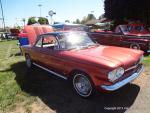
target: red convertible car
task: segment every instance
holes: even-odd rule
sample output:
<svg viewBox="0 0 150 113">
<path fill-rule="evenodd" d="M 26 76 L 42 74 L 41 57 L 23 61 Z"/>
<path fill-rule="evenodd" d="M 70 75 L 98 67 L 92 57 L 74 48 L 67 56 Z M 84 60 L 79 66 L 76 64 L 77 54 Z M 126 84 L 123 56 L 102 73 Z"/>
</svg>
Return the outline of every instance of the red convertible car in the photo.
<svg viewBox="0 0 150 113">
<path fill-rule="evenodd" d="M 150 32 L 147 30 L 145 28 L 143 24 L 129 24 L 127 25 L 121 25 L 117 26 L 114 32 L 96 32 L 90 33 L 93 39 L 97 41 L 98 43 L 106 45 L 110 45 L 123 47 L 127 47 L 129 48 L 142 50 L 147 53 L 150 53 Z"/>
<path fill-rule="evenodd" d="M 139 50 L 135 50 L 126 48 L 107 46 L 100 45 L 96 43 L 89 37 L 87 33 L 83 32 L 53 32 L 38 36 L 36 43 L 32 46 L 23 46 L 21 47 L 26 60 L 27 67 L 30 68 L 34 65 L 47 71 L 59 77 L 67 80 L 67 79 L 72 81 L 73 88 L 74 88 L 77 94 L 85 98 L 91 96 L 95 89 L 102 91 L 114 91 L 118 89 L 131 82 L 139 76 L 143 69 L 142 61 L 143 57 L 143 52 Z"/>
</svg>

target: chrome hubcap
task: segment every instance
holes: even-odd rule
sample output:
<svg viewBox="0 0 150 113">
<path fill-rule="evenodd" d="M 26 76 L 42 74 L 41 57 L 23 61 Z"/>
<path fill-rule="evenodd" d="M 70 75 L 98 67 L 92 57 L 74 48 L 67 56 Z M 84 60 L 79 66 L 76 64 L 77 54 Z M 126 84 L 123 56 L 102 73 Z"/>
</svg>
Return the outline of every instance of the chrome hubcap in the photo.
<svg viewBox="0 0 150 113">
<path fill-rule="evenodd" d="M 81 96 L 89 96 L 90 95 L 92 91 L 92 87 L 90 82 L 87 77 L 81 74 L 77 74 L 77 76 L 76 74 L 73 80 L 73 83 L 76 90 Z"/>
<path fill-rule="evenodd" d="M 138 47 L 137 46 L 133 46 L 133 49 L 138 49 Z"/>
<path fill-rule="evenodd" d="M 130 48 L 138 50 L 140 49 L 140 47 L 137 43 L 137 45 L 134 45 L 134 44 L 130 46 Z"/>
</svg>

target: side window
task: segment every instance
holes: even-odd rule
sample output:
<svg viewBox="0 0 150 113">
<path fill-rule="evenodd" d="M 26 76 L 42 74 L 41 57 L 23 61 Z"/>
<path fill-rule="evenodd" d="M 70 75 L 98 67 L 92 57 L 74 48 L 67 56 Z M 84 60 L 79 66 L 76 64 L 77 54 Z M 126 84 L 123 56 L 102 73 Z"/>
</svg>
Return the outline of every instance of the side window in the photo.
<svg viewBox="0 0 150 113">
<path fill-rule="evenodd" d="M 57 41 L 55 36 L 53 35 L 44 35 L 43 38 L 42 46 L 43 48 L 47 48 L 55 50 L 58 50 L 59 48 L 58 41 Z"/>
<path fill-rule="evenodd" d="M 35 46 L 38 47 L 42 47 L 42 38 L 40 38 L 36 44 Z"/>
<path fill-rule="evenodd" d="M 117 27 L 115 31 L 115 33 L 121 33 L 121 31 L 119 27 Z"/>
<path fill-rule="evenodd" d="M 128 31 L 130 32 L 134 29 L 133 28 L 132 26 L 127 26 Z"/>
</svg>

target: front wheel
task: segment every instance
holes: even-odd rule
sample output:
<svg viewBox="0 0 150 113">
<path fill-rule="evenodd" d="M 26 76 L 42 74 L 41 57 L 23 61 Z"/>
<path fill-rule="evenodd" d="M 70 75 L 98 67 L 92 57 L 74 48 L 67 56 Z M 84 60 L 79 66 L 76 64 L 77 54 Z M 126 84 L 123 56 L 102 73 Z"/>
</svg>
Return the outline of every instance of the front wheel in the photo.
<svg viewBox="0 0 150 113">
<path fill-rule="evenodd" d="M 78 73 L 74 74 L 72 82 L 73 82 L 73 86 L 78 95 L 79 95 L 84 98 L 87 98 L 91 96 L 93 92 L 93 89 L 92 84 L 90 78 L 85 74 L 81 73 Z"/>
</svg>

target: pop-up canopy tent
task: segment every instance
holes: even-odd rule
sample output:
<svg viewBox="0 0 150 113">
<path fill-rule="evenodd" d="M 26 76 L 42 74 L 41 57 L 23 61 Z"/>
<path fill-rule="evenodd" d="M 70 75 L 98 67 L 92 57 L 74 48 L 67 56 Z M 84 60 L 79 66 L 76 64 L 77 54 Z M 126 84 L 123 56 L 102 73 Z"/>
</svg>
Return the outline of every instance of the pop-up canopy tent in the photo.
<svg viewBox="0 0 150 113">
<path fill-rule="evenodd" d="M 22 32 L 22 34 L 21 32 L 19 36 L 21 37 L 19 38 L 26 37 L 28 38 L 28 41 L 30 45 L 34 45 L 35 42 L 38 35 L 45 34 L 43 33 L 53 32 L 53 30 L 51 26 L 47 25 L 29 25 L 25 26 Z"/>
</svg>

